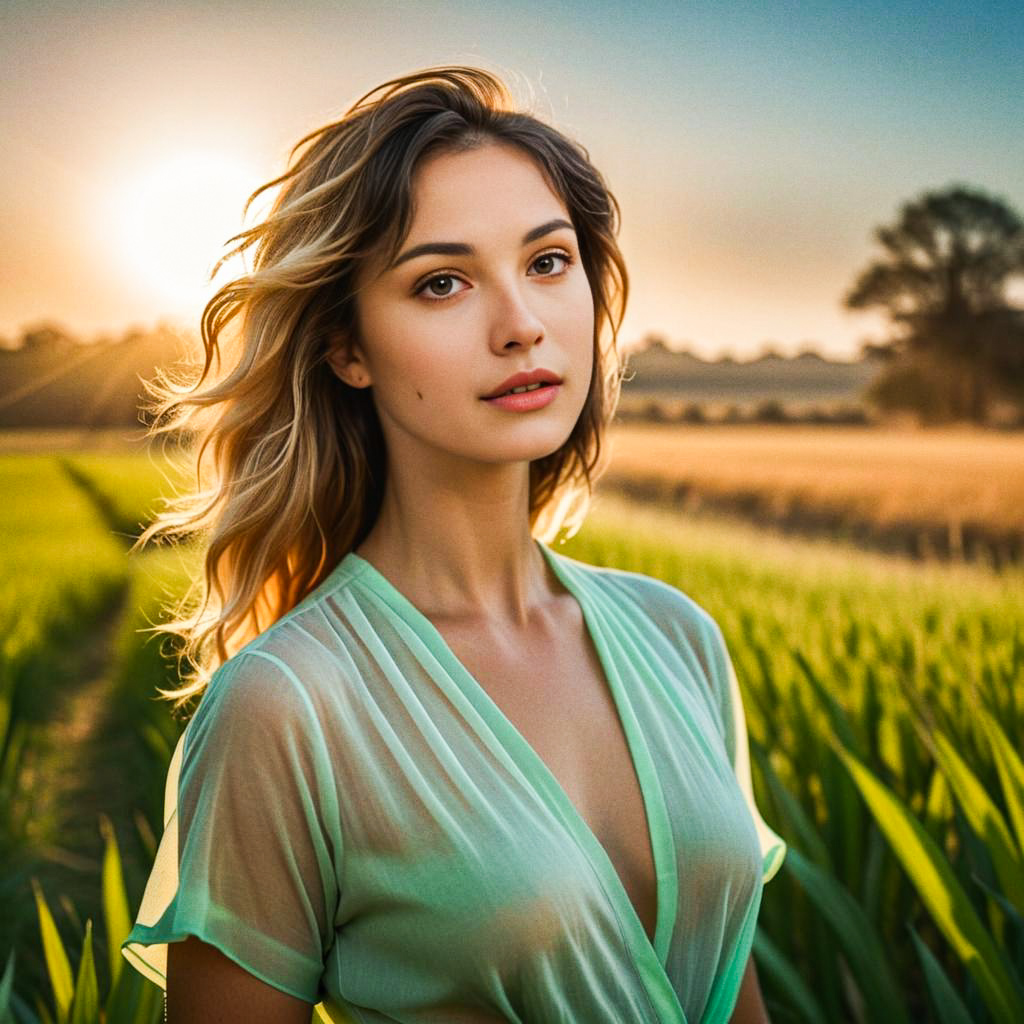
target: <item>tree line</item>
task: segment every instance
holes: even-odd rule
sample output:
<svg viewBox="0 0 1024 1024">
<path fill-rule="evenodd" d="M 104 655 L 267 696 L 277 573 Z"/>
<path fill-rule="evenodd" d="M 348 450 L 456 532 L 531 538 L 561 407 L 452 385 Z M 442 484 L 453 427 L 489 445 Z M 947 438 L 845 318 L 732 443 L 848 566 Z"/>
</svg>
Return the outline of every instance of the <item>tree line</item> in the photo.
<svg viewBox="0 0 1024 1024">
<path fill-rule="evenodd" d="M 923 425 L 963 421 L 987 426 L 997 406 L 1008 407 L 1024 419 L 1024 310 L 1011 303 L 1011 284 L 1024 284 L 1024 221 L 1005 200 L 956 184 L 944 190 L 929 191 L 902 206 L 893 222 L 876 228 L 873 235 L 882 252 L 863 269 L 841 301 L 847 310 L 880 309 L 888 320 L 886 336 L 863 343 L 861 356 L 879 356 L 879 369 L 861 396 L 864 405 L 882 413 L 911 413 Z M 102 338 L 85 344 L 55 323 L 44 322 L 27 329 L 14 345 L 0 349 L 0 427 L 37 426 L 115 426 L 140 423 L 145 395 L 142 380 L 154 377 L 157 367 L 199 356 L 199 339 L 163 325 L 149 331 L 131 329 L 118 339 Z"/>
</svg>

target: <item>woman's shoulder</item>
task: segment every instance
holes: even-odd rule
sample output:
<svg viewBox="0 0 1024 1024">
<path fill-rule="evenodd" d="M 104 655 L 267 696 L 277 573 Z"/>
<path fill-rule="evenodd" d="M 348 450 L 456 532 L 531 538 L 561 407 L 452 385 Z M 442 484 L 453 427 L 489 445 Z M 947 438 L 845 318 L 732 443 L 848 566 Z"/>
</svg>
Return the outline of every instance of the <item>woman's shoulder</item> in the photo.
<svg viewBox="0 0 1024 1024">
<path fill-rule="evenodd" d="M 310 678 L 309 674 L 295 671 L 304 658 L 302 652 L 287 649 L 273 643 L 259 644 L 253 641 L 218 665 L 211 675 L 196 712 L 196 717 L 240 717 L 252 723 L 282 722 L 305 714 L 310 708 L 311 689 L 304 680 Z"/>
<path fill-rule="evenodd" d="M 297 602 L 294 606 L 241 648 L 237 654 L 260 655 L 271 660 L 278 659 L 288 665 L 296 653 L 318 654 L 323 658 L 329 658 L 331 653 L 331 640 L 336 638 L 337 632 L 332 623 L 340 618 L 347 618 L 350 604 L 359 592 L 351 585 L 358 574 L 358 569 L 349 559 L 343 557 L 325 577 Z"/>
<path fill-rule="evenodd" d="M 218 666 L 210 678 L 208 688 L 209 693 L 244 692 L 245 699 L 261 702 L 284 711 L 289 703 L 318 703 L 325 692 L 337 692 L 352 673 L 352 660 L 344 656 L 344 634 L 340 620 L 344 616 L 339 603 L 349 577 L 335 571 L 287 613 L 271 624 Z"/>
</svg>

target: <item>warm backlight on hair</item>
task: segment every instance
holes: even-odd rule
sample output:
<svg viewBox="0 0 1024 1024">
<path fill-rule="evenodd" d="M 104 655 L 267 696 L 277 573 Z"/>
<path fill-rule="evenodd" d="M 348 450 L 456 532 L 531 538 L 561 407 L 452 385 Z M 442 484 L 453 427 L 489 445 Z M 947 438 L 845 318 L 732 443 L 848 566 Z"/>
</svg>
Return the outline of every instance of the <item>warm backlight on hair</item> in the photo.
<svg viewBox="0 0 1024 1024">
<path fill-rule="evenodd" d="M 255 169 L 240 159 L 203 150 L 175 152 L 117 180 L 110 198 L 108 223 L 114 230 L 111 242 L 133 286 L 145 289 L 161 311 L 194 318 L 220 284 L 245 270 L 237 256 L 220 268 L 214 283 L 209 277 L 218 259 L 227 251 L 226 241 L 243 229 L 243 203 L 262 181 Z"/>
</svg>

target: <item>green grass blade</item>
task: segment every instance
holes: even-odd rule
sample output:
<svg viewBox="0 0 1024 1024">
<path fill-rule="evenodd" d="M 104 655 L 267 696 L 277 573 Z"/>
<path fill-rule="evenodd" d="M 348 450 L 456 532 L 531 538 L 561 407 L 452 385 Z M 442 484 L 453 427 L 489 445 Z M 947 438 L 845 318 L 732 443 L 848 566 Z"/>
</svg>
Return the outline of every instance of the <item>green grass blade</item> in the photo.
<svg viewBox="0 0 1024 1024">
<path fill-rule="evenodd" d="M 827 1024 L 827 1018 L 815 996 L 800 974 L 775 943 L 770 940 L 759 925 L 755 931 L 753 950 L 759 971 L 763 971 L 766 977 L 770 977 L 775 987 L 785 994 L 789 1007 L 793 1007 L 806 1024 Z"/>
<path fill-rule="evenodd" d="M 932 917 L 976 982 L 995 1024 L 1016 1024 L 1024 1018 L 1024 1000 L 1018 995 L 1009 965 L 1000 949 L 986 930 L 942 853 L 923 827 L 896 796 L 855 757 L 837 744 L 836 750 Z"/>
<path fill-rule="evenodd" d="M 111 1024 L 153 1024 L 162 1017 L 163 990 L 135 970 L 126 970 L 121 972 L 117 982 L 111 989 L 105 1009 L 106 1019 Z"/>
<path fill-rule="evenodd" d="M 70 1024 L 100 1024 L 99 1009 L 98 987 L 95 969 L 92 940 L 92 923 L 91 918 L 87 920 L 82 952 L 70 1016 Z"/>
<path fill-rule="evenodd" d="M 0 982 L 0 1024 L 13 1024 L 14 1018 L 10 1007 L 13 982 L 15 959 L 15 950 L 12 948 L 9 954 L 2 978 Z"/>
<path fill-rule="evenodd" d="M 811 686 L 821 705 L 825 710 L 834 731 L 842 740 L 845 746 L 856 751 L 863 757 L 864 753 L 861 741 L 842 706 L 830 690 L 819 678 L 817 673 L 802 650 L 797 648 L 791 652 L 805 679 Z"/>
<path fill-rule="evenodd" d="M 1024 856 L 1024 761 L 990 712 L 981 706 L 978 710 L 978 716 L 990 745 L 1011 822 L 1015 832 L 1018 849 Z"/>
<path fill-rule="evenodd" d="M 1000 893 L 990 886 L 974 872 L 971 871 L 971 880 L 985 891 L 1003 911 L 1010 923 L 1016 930 L 1018 935 L 1016 968 L 1019 972 L 1024 973 L 1024 916 Z"/>
<path fill-rule="evenodd" d="M 823 867 L 831 867 L 831 859 L 826 846 L 810 817 L 796 798 L 784 785 L 771 765 L 769 759 L 758 745 L 752 741 L 750 745 L 752 755 L 759 767 L 768 789 L 788 827 L 788 834 L 795 836 L 796 844 L 801 848 L 817 863 Z"/>
<path fill-rule="evenodd" d="M 38 1018 L 39 1024 L 55 1024 L 54 1019 L 50 1014 L 49 1011 L 41 999 L 37 995 L 36 1002 L 38 1013 Z"/>
<path fill-rule="evenodd" d="M 907 926 L 923 968 L 926 983 L 939 1024 L 975 1024 L 963 1002 L 932 952 L 918 935 L 912 925 L 908 921 Z"/>
<path fill-rule="evenodd" d="M 134 1007 L 134 1016 L 124 1018 L 125 1024 L 155 1024 L 164 1017 L 164 990 L 141 976 L 137 975 L 142 985 L 140 998 Z"/>
<path fill-rule="evenodd" d="M 102 870 L 102 892 L 104 915 L 106 929 L 111 987 L 115 985 L 125 960 L 120 951 L 121 943 L 131 930 L 131 921 L 119 850 L 114 829 L 108 817 L 101 814 L 100 827 L 105 843 L 105 849 Z"/>
<path fill-rule="evenodd" d="M 807 894 L 835 935 L 845 955 L 852 974 L 864 1000 L 869 1020 L 884 1020 L 893 1024 L 909 1024 L 899 987 L 888 966 L 888 957 L 884 944 L 859 904 L 841 883 L 798 851 L 792 850 L 793 857 L 788 869 Z"/>
<path fill-rule="evenodd" d="M 35 1013 L 24 999 L 19 996 L 17 992 L 12 991 L 11 995 L 12 1009 L 12 1014 L 3 1024 L 44 1024 L 44 1017 Z"/>
<path fill-rule="evenodd" d="M 954 817 L 952 796 L 948 781 L 940 768 L 936 765 L 933 772 L 926 796 L 922 815 L 923 821 L 930 833 L 940 837 L 952 822 Z"/>
<path fill-rule="evenodd" d="M 1024 867 L 1004 817 L 974 773 L 956 750 L 954 745 L 940 729 L 936 728 L 931 732 L 935 745 L 935 756 L 959 802 L 966 821 L 977 837 L 983 841 L 1004 894 L 1011 903 L 1024 912 Z"/>
<path fill-rule="evenodd" d="M 58 1024 L 63 1024 L 67 1019 L 73 994 L 72 974 L 70 964 L 55 924 L 38 881 L 33 876 L 32 885 L 34 891 L 46 965 L 53 991 Z"/>
</svg>

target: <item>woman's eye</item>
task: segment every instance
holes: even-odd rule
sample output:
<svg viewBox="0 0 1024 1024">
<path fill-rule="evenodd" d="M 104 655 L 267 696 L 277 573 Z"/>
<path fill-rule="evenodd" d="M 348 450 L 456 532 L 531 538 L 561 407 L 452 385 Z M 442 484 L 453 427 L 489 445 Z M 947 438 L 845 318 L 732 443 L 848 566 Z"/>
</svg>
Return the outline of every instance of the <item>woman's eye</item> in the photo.
<svg viewBox="0 0 1024 1024">
<path fill-rule="evenodd" d="M 448 298 L 458 292 L 452 290 L 451 284 L 462 280 L 452 273 L 443 273 L 429 278 L 416 290 L 415 295 L 423 295 L 430 289 L 429 295 L 434 297 L 428 301 L 437 301 Z M 568 253 L 560 252 L 548 252 L 540 255 L 534 259 L 532 266 L 541 268 L 544 272 L 532 276 L 551 277 L 557 277 L 564 273 L 572 263 L 573 259 Z M 552 260 L 562 260 L 565 266 L 561 272 L 547 272 Z M 435 289 L 442 288 L 441 292 Z"/>
<path fill-rule="evenodd" d="M 533 265 L 536 266 L 544 261 L 557 260 L 563 260 L 567 267 L 572 262 L 571 257 L 564 253 L 558 252 L 551 252 L 542 254 L 536 258 Z M 557 274 L 543 274 L 540 276 L 557 276 Z"/>
<path fill-rule="evenodd" d="M 418 294 L 424 292 L 427 288 L 431 288 L 439 283 L 454 282 L 461 280 L 450 274 L 445 274 L 436 276 L 427 280 L 418 291 Z M 433 292 L 434 295 L 439 298 L 446 298 L 454 293 L 450 289 L 441 293 Z"/>
</svg>

